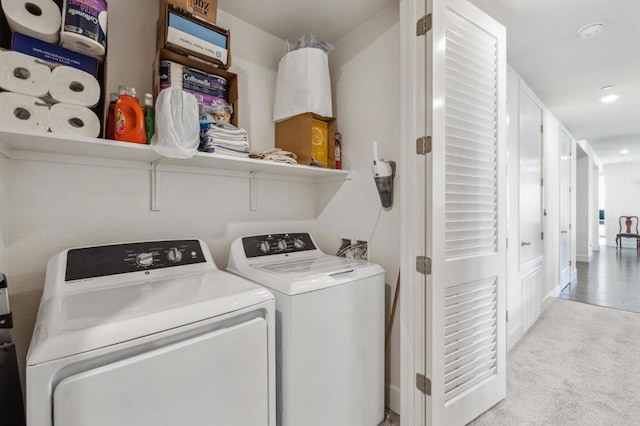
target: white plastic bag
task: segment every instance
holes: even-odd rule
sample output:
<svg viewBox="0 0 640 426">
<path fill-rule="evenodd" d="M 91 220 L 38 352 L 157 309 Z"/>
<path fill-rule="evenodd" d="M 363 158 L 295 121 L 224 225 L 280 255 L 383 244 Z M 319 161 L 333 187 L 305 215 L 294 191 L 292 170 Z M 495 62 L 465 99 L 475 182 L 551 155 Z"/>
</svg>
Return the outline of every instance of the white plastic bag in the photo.
<svg viewBox="0 0 640 426">
<path fill-rule="evenodd" d="M 316 48 L 302 48 L 288 53 L 282 58 L 279 64 L 274 109 L 274 121 L 278 122 L 297 115 L 310 112 L 325 117 L 332 117 L 331 85 L 328 61 L 328 56 L 323 50 Z"/>
<path fill-rule="evenodd" d="M 199 108 L 195 96 L 175 88 L 169 88 L 160 92 L 155 107 L 156 131 L 152 138 L 151 145 L 155 150 L 164 156 L 175 158 L 190 158 L 197 153 L 200 140 Z"/>
</svg>

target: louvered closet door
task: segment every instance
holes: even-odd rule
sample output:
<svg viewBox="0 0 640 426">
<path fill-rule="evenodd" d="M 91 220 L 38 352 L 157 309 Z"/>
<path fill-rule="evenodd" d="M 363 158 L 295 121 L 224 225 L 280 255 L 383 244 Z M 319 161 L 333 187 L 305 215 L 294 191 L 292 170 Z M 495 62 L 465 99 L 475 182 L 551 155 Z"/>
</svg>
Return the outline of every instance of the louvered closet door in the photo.
<svg viewBox="0 0 640 426">
<path fill-rule="evenodd" d="M 430 92 L 427 96 L 428 123 L 433 137 L 433 151 L 428 160 L 427 186 L 431 191 L 427 204 L 428 251 L 432 259 L 432 273 L 427 284 L 427 376 L 432 382 L 431 396 L 427 398 L 427 417 L 429 425 L 438 426 L 464 425 L 504 398 L 506 383 L 505 281 L 506 275 L 506 177 L 506 73 L 504 28 L 475 7 L 463 0 L 433 0 L 433 30 L 427 41 L 431 67 L 427 72 Z"/>
</svg>

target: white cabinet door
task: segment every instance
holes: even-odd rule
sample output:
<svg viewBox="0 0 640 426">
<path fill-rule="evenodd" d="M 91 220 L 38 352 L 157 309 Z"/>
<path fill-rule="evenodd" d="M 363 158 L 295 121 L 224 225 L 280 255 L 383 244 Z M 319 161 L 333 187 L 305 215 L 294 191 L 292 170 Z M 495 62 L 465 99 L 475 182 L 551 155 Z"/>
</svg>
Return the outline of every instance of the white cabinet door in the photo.
<svg viewBox="0 0 640 426">
<path fill-rule="evenodd" d="M 506 35 L 504 27 L 465 0 L 434 0 L 426 3 L 431 8 L 433 27 L 427 39 L 427 132 L 433 136 L 433 149 L 426 161 L 427 203 L 426 207 L 427 253 L 432 259 L 432 273 L 427 279 L 426 302 L 426 377 L 431 380 L 431 391 L 426 404 L 427 425 L 450 426 L 465 425 L 505 397 L 506 375 L 505 281 L 506 277 Z"/>
<path fill-rule="evenodd" d="M 269 406 L 267 331 L 266 320 L 259 318 L 236 326 L 209 333 L 65 378 L 54 388 L 54 426 L 168 426 L 183 425 L 268 426 Z"/>
</svg>

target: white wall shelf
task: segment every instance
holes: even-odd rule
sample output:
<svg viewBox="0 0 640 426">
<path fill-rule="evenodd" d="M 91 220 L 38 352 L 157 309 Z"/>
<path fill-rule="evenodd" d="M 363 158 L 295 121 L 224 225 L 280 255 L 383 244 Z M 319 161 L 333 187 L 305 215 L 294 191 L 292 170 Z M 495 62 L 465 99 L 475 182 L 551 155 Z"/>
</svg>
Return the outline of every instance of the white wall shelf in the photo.
<svg viewBox="0 0 640 426">
<path fill-rule="evenodd" d="M 251 200 L 255 200 L 253 179 L 260 178 L 314 183 L 331 182 L 343 182 L 351 179 L 350 171 L 327 169 L 298 165 L 293 165 L 254 159 L 226 156 L 217 154 L 199 153 L 189 159 L 166 158 L 147 145 L 75 136 L 64 136 L 46 133 L 4 130 L 0 130 L 0 153 L 10 159 L 23 160 L 30 160 L 115 167 L 146 169 L 152 171 L 152 210 L 159 210 L 159 197 L 162 171 L 166 171 L 244 177 L 251 179 Z M 252 211 L 256 202 L 252 202 Z"/>
</svg>

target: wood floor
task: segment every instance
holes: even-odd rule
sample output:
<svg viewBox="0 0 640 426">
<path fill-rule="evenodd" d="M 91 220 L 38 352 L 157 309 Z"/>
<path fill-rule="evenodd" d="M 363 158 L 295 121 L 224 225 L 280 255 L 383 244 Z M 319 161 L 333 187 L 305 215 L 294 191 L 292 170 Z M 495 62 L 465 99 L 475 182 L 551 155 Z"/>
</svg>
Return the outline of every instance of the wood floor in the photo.
<svg viewBox="0 0 640 426">
<path fill-rule="evenodd" d="M 577 283 L 570 283 L 561 293 L 558 298 L 633 312 L 640 313 L 640 252 L 632 248 L 615 249 L 615 247 L 601 247 L 600 252 L 594 252 L 592 263 L 577 262 L 578 276 Z"/>
</svg>

